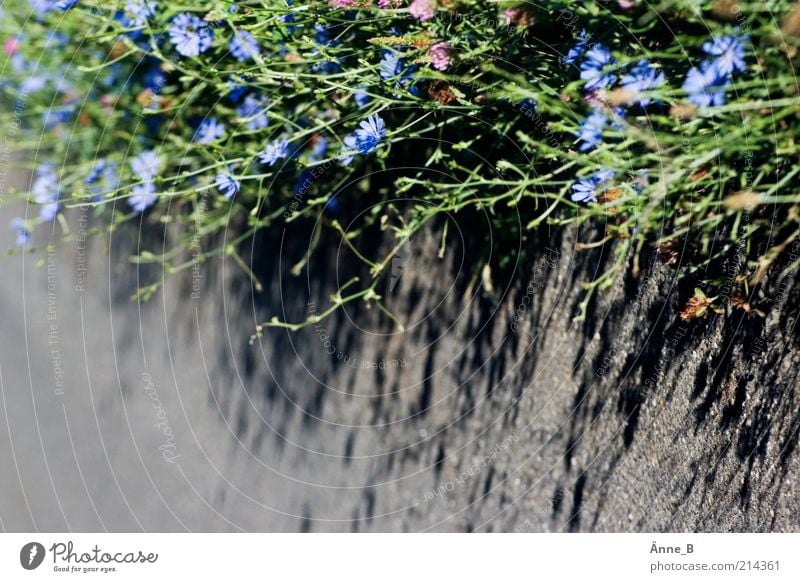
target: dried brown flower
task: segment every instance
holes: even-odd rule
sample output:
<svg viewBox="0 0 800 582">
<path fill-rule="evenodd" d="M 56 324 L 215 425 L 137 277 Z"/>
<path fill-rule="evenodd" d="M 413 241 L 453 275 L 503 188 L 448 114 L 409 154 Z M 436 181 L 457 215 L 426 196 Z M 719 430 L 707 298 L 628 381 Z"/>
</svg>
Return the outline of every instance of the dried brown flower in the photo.
<svg viewBox="0 0 800 582">
<path fill-rule="evenodd" d="M 744 311 L 749 313 L 752 309 L 750 305 L 744 297 L 738 294 L 731 295 L 730 302 L 734 307 L 743 309 Z"/>
<path fill-rule="evenodd" d="M 619 199 L 623 196 L 623 192 L 621 188 L 616 187 L 605 190 L 598 198 L 599 203 L 605 203 L 612 202 Z"/>
<path fill-rule="evenodd" d="M 679 253 L 676 248 L 676 243 L 673 241 L 668 241 L 657 248 L 656 255 L 660 262 L 665 265 L 671 267 L 676 267 L 679 257 Z"/>
<path fill-rule="evenodd" d="M 428 88 L 428 93 L 431 98 L 437 101 L 442 105 L 446 105 L 458 99 L 457 97 L 450 88 L 450 86 L 446 81 L 437 80 L 432 82 Z"/>
<path fill-rule="evenodd" d="M 701 289 L 696 288 L 695 293 L 688 301 L 684 308 L 680 313 L 680 318 L 684 321 L 690 321 L 707 315 L 709 308 L 716 312 L 721 311 L 712 304 L 717 297 L 708 298 Z"/>
</svg>

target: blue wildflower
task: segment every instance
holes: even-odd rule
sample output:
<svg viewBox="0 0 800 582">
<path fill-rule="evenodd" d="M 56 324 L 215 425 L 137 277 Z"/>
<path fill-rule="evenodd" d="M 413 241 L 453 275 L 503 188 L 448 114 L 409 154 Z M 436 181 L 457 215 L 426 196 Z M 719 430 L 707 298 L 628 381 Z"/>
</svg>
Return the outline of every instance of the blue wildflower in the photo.
<svg viewBox="0 0 800 582">
<path fill-rule="evenodd" d="M 562 60 L 564 64 L 572 64 L 584 53 L 590 37 L 586 30 L 582 30 L 579 36 L 578 41 L 568 52 Z"/>
<path fill-rule="evenodd" d="M 293 13 L 288 13 L 280 17 L 282 22 L 286 25 L 286 30 L 287 34 L 292 34 L 298 27 L 294 25 L 295 19 Z"/>
<path fill-rule="evenodd" d="M 105 87 L 109 88 L 115 86 L 119 82 L 123 69 L 121 63 L 114 63 L 106 68 L 107 73 L 101 78 L 101 84 Z M 121 84 L 125 85 L 125 81 Z"/>
<path fill-rule="evenodd" d="M 725 89 L 729 82 L 729 78 L 720 74 L 719 70 L 712 63 L 705 62 L 699 67 L 693 67 L 688 73 L 683 86 L 688 95 L 688 100 L 695 105 L 699 107 L 708 106 L 719 106 L 725 104 Z"/>
<path fill-rule="evenodd" d="M 116 188 L 117 179 L 117 166 L 114 162 L 109 162 L 104 158 L 100 158 L 93 167 L 91 171 L 84 181 L 88 190 L 94 194 L 93 199 L 98 200 L 103 194 Z"/>
<path fill-rule="evenodd" d="M 40 218 L 47 222 L 54 220 L 60 208 L 60 204 L 56 200 L 43 204 L 40 210 Z"/>
<path fill-rule="evenodd" d="M 39 14 L 44 14 L 54 9 L 56 4 L 59 0 L 29 0 L 29 5 L 30 3 L 32 9 Z"/>
<path fill-rule="evenodd" d="M 217 174 L 216 179 L 216 183 L 219 190 L 228 201 L 234 196 L 239 193 L 241 187 L 240 182 L 233 177 L 230 173 L 226 172 Z"/>
<path fill-rule="evenodd" d="M 321 24 L 317 24 L 314 26 L 315 32 L 315 40 L 318 44 L 323 45 L 328 45 L 330 41 L 327 30 L 327 27 Z"/>
<path fill-rule="evenodd" d="M 318 72 L 326 75 L 335 73 L 341 70 L 341 66 L 342 60 L 340 57 L 335 59 L 327 60 L 322 60 L 312 65 L 311 70 L 316 73 Z"/>
<path fill-rule="evenodd" d="M 402 59 L 397 54 L 392 51 L 384 51 L 380 65 L 380 71 L 381 77 L 387 80 L 391 80 L 401 74 L 405 68 Z"/>
<path fill-rule="evenodd" d="M 312 54 L 319 61 L 312 66 L 312 72 L 320 72 L 324 74 L 334 73 L 340 70 L 341 66 L 341 59 L 326 59 L 319 57 L 320 53 L 319 49 L 313 49 Z M 326 27 L 318 23 L 315 27 L 315 40 L 317 44 L 325 46 L 334 47 L 340 43 L 330 40 Z"/>
<path fill-rule="evenodd" d="M 606 125 L 608 120 L 605 114 L 596 108 L 581 125 L 578 138 L 582 143 L 579 149 L 584 152 L 592 149 L 602 142 L 602 132 Z"/>
<path fill-rule="evenodd" d="M 237 30 L 230 42 L 229 46 L 231 54 L 239 61 L 244 61 L 252 59 L 260 55 L 261 51 L 258 41 L 249 32 L 242 30 Z"/>
<path fill-rule="evenodd" d="M 225 128 L 224 124 L 220 123 L 214 118 L 206 118 L 200 125 L 196 131 L 193 140 L 197 143 L 203 145 L 208 145 L 222 138 L 225 134 Z"/>
<path fill-rule="evenodd" d="M 166 84 L 168 78 L 166 73 L 162 70 L 159 62 L 153 61 L 146 69 L 142 78 L 143 86 L 152 90 L 157 93 L 160 93 L 163 88 Z"/>
<path fill-rule="evenodd" d="M 343 140 L 343 145 L 339 159 L 342 164 L 346 166 L 350 164 L 358 151 L 357 144 L 357 139 L 355 134 L 348 134 Z"/>
<path fill-rule="evenodd" d="M 127 0 L 124 11 L 128 19 L 128 26 L 132 28 L 143 28 L 147 23 L 147 21 L 155 16 L 156 4 L 154 0 Z"/>
<path fill-rule="evenodd" d="M 594 179 L 600 184 L 604 183 L 613 179 L 616 173 L 611 169 L 603 168 L 599 170 L 594 174 Z"/>
<path fill-rule="evenodd" d="M 228 94 L 228 98 L 234 103 L 239 103 L 249 90 L 249 88 L 245 85 L 239 84 L 242 82 L 248 82 L 252 79 L 246 75 L 241 75 L 241 81 L 234 78 L 228 79 L 227 84 L 230 88 L 230 92 Z"/>
<path fill-rule="evenodd" d="M 735 71 L 744 72 L 745 68 L 745 50 L 744 43 L 748 41 L 748 35 L 740 37 L 730 35 L 726 35 L 721 37 L 717 37 L 703 44 L 703 50 L 706 54 L 716 57 L 713 61 L 713 65 L 721 76 L 731 75 Z"/>
<path fill-rule="evenodd" d="M 74 103 L 70 103 L 60 106 L 52 107 L 43 113 L 43 122 L 46 127 L 51 128 L 60 124 L 67 124 L 72 118 L 75 112 L 77 105 Z"/>
<path fill-rule="evenodd" d="M 572 186 L 573 193 L 571 195 L 571 200 L 575 202 L 588 203 L 597 201 L 596 194 L 597 186 L 592 178 L 585 178 Z"/>
<path fill-rule="evenodd" d="M 47 84 L 49 80 L 47 76 L 43 74 L 30 74 L 20 85 L 20 91 L 25 94 L 32 94 L 41 91 Z"/>
<path fill-rule="evenodd" d="M 647 96 L 641 95 L 641 93 L 654 90 L 661 86 L 665 81 L 665 75 L 662 71 L 654 67 L 646 60 L 640 60 L 629 72 L 621 77 L 622 88 L 631 94 L 633 101 L 637 102 L 642 106 L 646 106 L 651 102 L 651 98 Z"/>
<path fill-rule="evenodd" d="M 244 119 L 247 126 L 250 130 L 257 130 L 266 128 L 268 126 L 267 107 L 266 99 L 260 99 L 253 95 L 248 95 L 240 106 L 236 108 L 237 115 Z"/>
<path fill-rule="evenodd" d="M 115 190 L 118 186 L 120 177 L 118 173 L 118 168 L 117 164 L 113 162 L 108 162 L 102 172 L 102 182 L 104 185 L 106 191 L 110 191 Z"/>
<path fill-rule="evenodd" d="M 375 113 L 360 123 L 360 127 L 355 131 L 356 140 L 355 144 L 360 153 L 364 154 L 368 154 L 374 151 L 386 133 L 385 125 L 381 117 Z"/>
<path fill-rule="evenodd" d="M 413 74 L 416 70 L 416 65 L 408 66 L 403 59 L 399 57 L 397 53 L 387 50 L 383 54 L 379 70 L 382 78 L 388 80 L 395 80 L 397 86 L 409 86 L 414 80 Z"/>
<path fill-rule="evenodd" d="M 287 26 L 285 26 L 287 34 L 292 34 L 298 27 L 293 24 L 295 21 L 294 13 L 290 12 L 280 17 L 281 21 Z M 287 6 L 291 8 L 293 4 L 291 0 L 286 0 Z"/>
<path fill-rule="evenodd" d="M 130 164 L 133 173 L 141 180 L 146 182 L 151 181 L 158 175 L 161 160 L 154 150 L 148 150 L 141 153 L 137 156 L 131 159 Z"/>
<path fill-rule="evenodd" d="M 288 156 L 288 141 L 285 139 L 279 139 L 268 144 L 259 156 L 261 163 L 267 164 L 272 167 L 278 159 L 285 158 Z"/>
<path fill-rule="evenodd" d="M 78 2 L 78 0 L 57 0 L 54 5 L 56 9 L 60 11 L 65 12 L 73 8 Z"/>
<path fill-rule="evenodd" d="M 327 151 L 328 147 L 328 140 L 323 137 L 318 135 L 314 138 L 313 145 L 312 145 L 310 158 L 314 161 L 321 159 Z"/>
<path fill-rule="evenodd" d="M 51 164 L 42 164 L 36 171 L 35 178 L 31 190 L 36 203 L 42 205 L 40 209 L 40 217 L 46 221 L 51 221 L 56 215 L 60 207 L 58 203 L 60 195 L 60 187 L 58 177 Z"/>
<path fill-rule="evenodd" d="M 192 14 L 183 12 L 177 15 L 174 19 L 168 30 L 170 36 L 170 40 L 176 47 L 176 49 L 181 55 L 189 57 L 195 57 L 209 49 L 213 40 L 213 32 L 204 21 Z"/>
<path fill-rule="evenodd" d="M 340 206 L 339 202 L 335 195 L 332 195 L 326 202 L 323 207 L 323 211 L 328 214 L 332 216 L 336 216 L 339 212 Z"/>
<path fill-rule="evenodd" d="M 580 66 L 581 73 L 580 75 L 581 79 L 586 80 L 585 89 L 589 91 L 607 87 L 611 85 L 616 81 L 616 77 L 613 73 L 605 72 L 605 70 L 616 62 L 607 48 L 600 44 L 595 44 L 589 49 L 584 60 Z"/>
<path fill-rule="evenodd" d="M 129 205 L 137 212 L 142 212 L 156 201 L 157 197 L 155 193 L 156 189 L 154 185 L 150 182 L 145 182 L 132 187 L 132 194 L 128 199 Z"/>
<path fill-rule="evenodd" d="M 365 107 L 369 103 L 370 98 L 366 90 L 360 87 L 353 95 L 354 100 L 359 108 Z"/>
<path fill-rule="evenodd" d="M 592 202 L 597 202 L 597 194 L 605 189 L 603 185 L 613 178 L 614 172 L 608 169 L 603 169 L 590 176 L 582 179 L 572 186 L 571 200 L 575 202 L 587 203 Z"/>
<path fill-rule="evenodd" d="M 86 178 L 84 182 L 87 186 L 93 184 L 98 181 L 101 176 L 104 169 L 106 168 L 107 162 L 105 158 L 100 158 L 95 164 L 89 174 Z"/>
<path fill-rule="evenodd" d="M 20 216 L 12 220 L 10 224 L 11 228 L 15 230 L 17 234 L 16 243 L 18 247 L 25 247 L 29 245 L 31 237 L 31 233 L 26 226 L 25 222 Z"/>
</svg>

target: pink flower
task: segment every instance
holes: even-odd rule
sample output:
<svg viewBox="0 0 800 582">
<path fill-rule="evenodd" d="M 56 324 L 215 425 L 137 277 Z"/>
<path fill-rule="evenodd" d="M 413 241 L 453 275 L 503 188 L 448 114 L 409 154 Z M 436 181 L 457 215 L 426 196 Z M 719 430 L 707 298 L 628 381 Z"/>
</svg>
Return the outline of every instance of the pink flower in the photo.
<svg viewBox="0 0 800 582">
<path fill-rule="evenodd" d="M 435 7 L 434 0 L 414 0 L 409 7 L 409 13 L 421 22 L 425 22 L 433 17 L 435 13 Z"/>
<path fill-rule="evenodd" d="M 447 69 L 451 63 L 449 52 L 451 48 L 449 42 L 440 42 L 433 45 L 429 48 L 429 54 L 431 59 L 431 63 L 434 68 L 440 71 L 443 71 Z"/>
<path fill-rule="evenodd" d="M 343 9 L 350 8 L 357 6 L 359 0 L 329 0 L 329 3 L 335 8 Z"/>
<path fill-rule="evenodd" d="M 402 4 L 402 0 L 378 0 L 378 7 L 382 9 L 390 9 L 399 8 Z"/>
<path fill-rule="evenodd" d="M 515 22 L 520 12 L 520 8 L 509 8 L 504 11 L 504 16 L 506 25 L 510 25 Z"/>
<path fill-rule="evenodd" d="M 7 55 L 13 55 L 17 52 L 19 47 L 19 43 L 16 38 L 8 38 L 4 44 L 4 50 Z"/>
</svg>

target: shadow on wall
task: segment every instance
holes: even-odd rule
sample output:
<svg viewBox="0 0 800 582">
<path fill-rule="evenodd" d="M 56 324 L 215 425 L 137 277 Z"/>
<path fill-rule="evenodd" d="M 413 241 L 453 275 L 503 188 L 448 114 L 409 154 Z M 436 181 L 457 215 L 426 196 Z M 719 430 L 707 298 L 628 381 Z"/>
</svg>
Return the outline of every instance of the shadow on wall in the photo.
<svg viewBox="0 0 800 582">
<path fill-rule="evenodd" d="M 800 422 L 797 394 L 797 331 L 791 314 L 797 313 L 797 293 L 768 280 L 752 301 L 769 307 L 766 317 L 728 307 L 725 314 L 685 323 L 677 316 L 696 284 L 650 257 L 640 277 L 627 276 L 617 287 L 591 300 L 587 321 L 576 323 L 581 283 L 609 267 L 610 248 L 575 254 L 576 232 L 531 234 L 512 268 L 493 268 L 491 277 L 475 277 L 475 267 L 484 261 L 486 233 L 461 223 L 463 237 L 449 237 L 446 257 L 438 259 L 442 224 L 412 239 L 400 280 L 387 273 L 386 306 L 405 325 L 403 333 L 376 305 L 353 302 L 324 320 L 298 332 L 270 328 L 253 351 L 243 341 L 240 354 L 249 379 L 262 381 L 256 396 L 278 411 L 275 448 L 300 459 L 320 443 L 339 444 L 326 470 L 336 475 L 362 475 L 363 493 L 352 509 L 351 530 L 427 529 L 511 531 L 517 529 L 565 531 L 650 530 L 692 529 L 705 531 L 797 529 L 798 520 L 786 485 L 798 468 L 795 452 Z M 302 260 L 313 234 L 298 227 L 291 237 L 259 238 L 252 247 L 254 271 L 271 286 L 263 293 L 239 287 L 238 303 L 250 306 L 261 321 L 278 312 L 293 322 L 320 311 L 343 280 L 368 280 L 369 272 L 329 233 L 322 236 L 303 276 L 291 276 L 290 267 Z M 363 248 L 388 250 L 390 242 L 376 229 L 359 237 Z M 302 528 L 314 531 L 321 516 L 313 499 L 306 504 Z M 514 444 L 495 449 L 514 434 Z"/>
<path fill-rule="evenodd" d="M 136 267 L 128 259 L 132 248 L 170 248 L 160 227 L 128 228 L 89 242 L 87 291 L 75 293 L 76 247 L 59 249 L 55 294 L 48 295 L 48 269 L 36 269 L 32 254 L 9 260 L 3 304 L 20 306 L 5 322 L 14 341 L 0 354 L 8 405 L 13 448 L 0 442 L 1 462 L 20 464 L 20 480 L 2 483 L 0 511 L 7 529 L 89 530 L 426 531 L 757 531 L 798 529 L 798 508 L 790 484 L 798 476 L 797 281 L 768 279 L 751 302 L 767 311 L 765 318 L 736 309 L 686 324 L 677 317 L 695 282 L 679 282 L 677 272 L 644 255 L 645 269 L 590 301 L 586 322 L 574 321 L 582 297 L 580 284 L 609 267 L 610 248 L 575 253 L 575 240 L 591 240 L 591 233 L 566 230 L 502 237 L 478 215 L 449 223 L 445 250 L 440 259 L 444 224 L 432 225 L 415 236 L 375 288 L 387 310 L 357 300 L 301 331 L 266 327 L 261 338 L 249 341 L 258 324 L 276 315 L 293 322 L 323 311 L 344 281 L 369 281 L 369 272 L 327 227 L 317 238 L 312 224 L 293 223 L 283 232 L 261 235 L 244 246 L 245 258 L 265 288 L 260 292 L 231 258 L 201 263 L 170 280 L 147 304 L 129 301 L 136 286 L 161 276 L 161 266 Z M 55 304 L 66 391 L 54 396 L 48 308 Z M 355 239 L 371 259 L 385 256 L 392 242 L 378 224 Z M 163 459 L 164 446 L 173 446 L 174 463 Z M 306 269 L 293 276 L 292 267 L 305 259 Z"/>
</svg>

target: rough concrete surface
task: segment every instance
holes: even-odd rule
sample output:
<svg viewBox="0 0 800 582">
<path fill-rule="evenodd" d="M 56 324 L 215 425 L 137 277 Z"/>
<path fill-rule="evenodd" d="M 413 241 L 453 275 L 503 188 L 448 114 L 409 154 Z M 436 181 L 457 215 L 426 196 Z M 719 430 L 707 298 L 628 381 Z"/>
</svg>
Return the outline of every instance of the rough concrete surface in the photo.
<svg viewBox="0 0 800 582">
<path fill-rule="evenodd" d="M 362 271 L 333 238 L 314 253 L 307 276 L 293 277 L 288 270 L 307 248 L 304 231 L 256 241 L 248 257 L 267 288 L 259 294 L 232 260 L 213 261 L 167 281 L 165 290 L 143 305 L 129 300 L 138 280 L 151 281 L 159 268 L 139 270 L 124 257 L 140 240 L 137 233 L 125 230 L 89 241 L 84 256 L 75 245 L 3 259 L 0 427 L 0 527 L 7 531 L 93 531 L 800 531 L 797 445 L 800 420 L 798 387 L 797 280 L 768 277 L 757 299 L 767 317 L 728 308 L 725 314 L 685 324 L 676 315 L 690 293 L 677 274 L 645 252 L 639 277 L 627 276 L 591 301 L 586 322 L 575 322 L 582 283 L 608 266 L 609 252 L 573 250 L 589 234 L 571 231 L 523 241 L 533 256 L 507 273 L 473 277 L 479 258 L 464 230 L 438 259 L 441 231 L 432 228 L 411 241 L 409 250 L 378 289 L 406 329 L 401 332 L 376 306 L 355 302 L 315 326 L 296 332 L 268 328 L 260 340 L 249 343 L 257 322 L 282 313 L 291 321 L 323 309 L 337 284 Z M 86 258 L 86 284 L 80 289 L 78 265 Z"/>
</svg>

